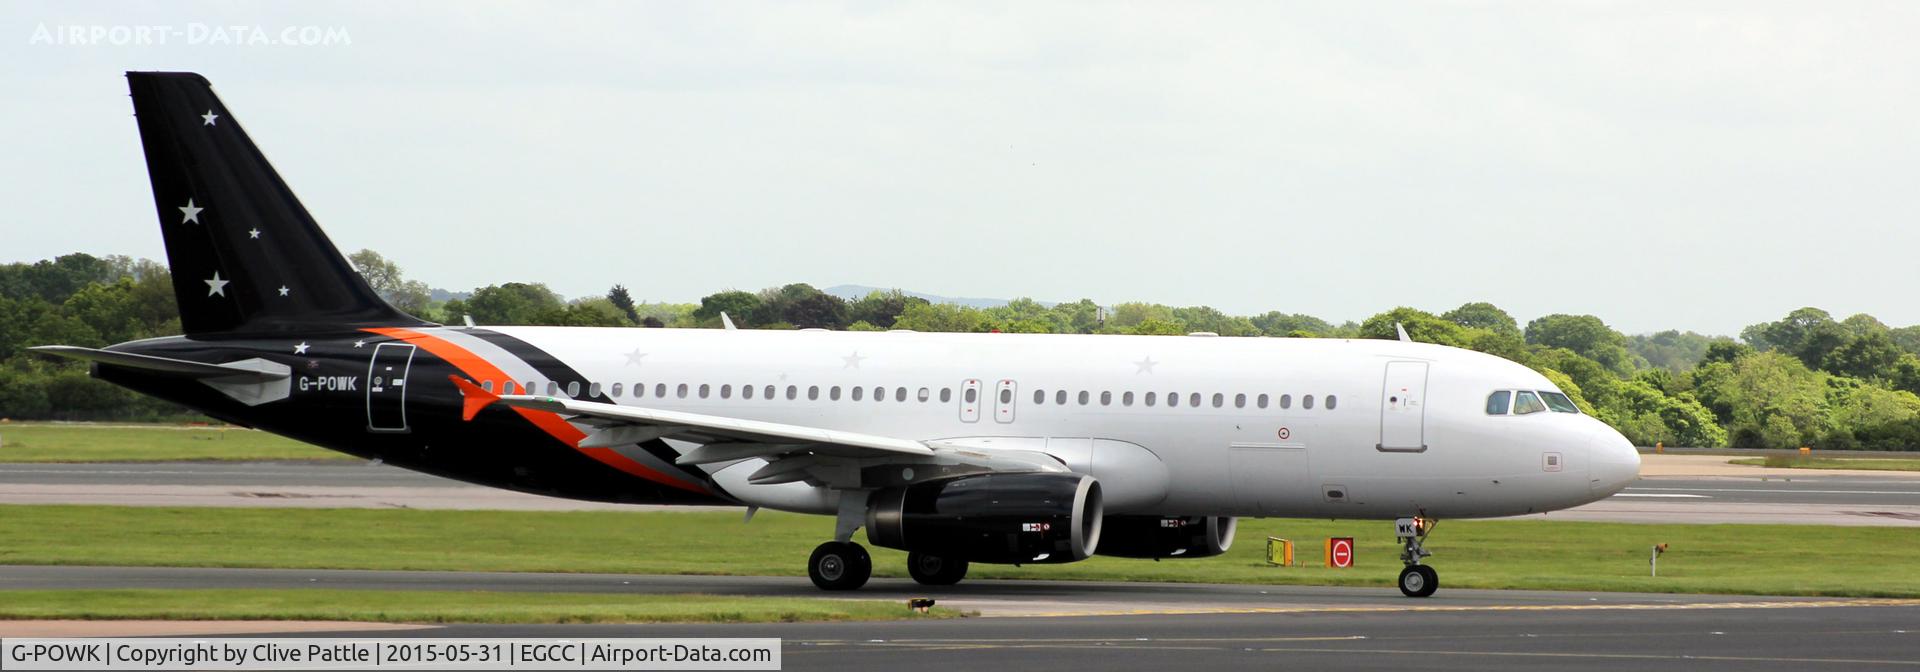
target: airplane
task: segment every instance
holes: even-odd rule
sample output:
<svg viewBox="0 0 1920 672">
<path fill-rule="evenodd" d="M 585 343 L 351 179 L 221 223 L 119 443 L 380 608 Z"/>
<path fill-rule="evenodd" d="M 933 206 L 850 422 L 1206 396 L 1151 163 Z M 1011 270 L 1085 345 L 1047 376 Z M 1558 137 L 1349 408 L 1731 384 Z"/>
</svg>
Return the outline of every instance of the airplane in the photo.
<svg viewBox="0 0 1920 672">
<path fill-rule="evenodd" d="M 1639 454 L 1620 433 L 1578 409 L 1548 378 L 1520 364 L 1485 353 L 1406 340 L 1165 336 L 789 331 L 441 325 L 403 313 L 382 300 L 334 246 L 200 74 L 130 71 L 128 81 L 185 334 L 94 348 L 40 346 L 40 353 L 87 361 L 94 377 L 198 410 L 213 418 L 429 474 L 528 493 L 603 502 L 742 506 L 832 516 L 833 534 L 808 558 L 808 576 L 821 590 L 854 590 L 868 582 L 873 560 L 853 536 L 864 528 L 868 544 L 907 551 L 908 575 L 926 586 L 956 584 L 973 564 L 1071 563 L 1098 555 L 1161 560 L 1203 558 L 1227 552 L 1242 516 L 1393 520 L 1402 549 L 1398 588 L 1409 597 L 1429 597 L 1439 585 L 1423 543 L 1435 520 L 1542 514 L 1604 499 L 1638 476 Z"/>
</svg>

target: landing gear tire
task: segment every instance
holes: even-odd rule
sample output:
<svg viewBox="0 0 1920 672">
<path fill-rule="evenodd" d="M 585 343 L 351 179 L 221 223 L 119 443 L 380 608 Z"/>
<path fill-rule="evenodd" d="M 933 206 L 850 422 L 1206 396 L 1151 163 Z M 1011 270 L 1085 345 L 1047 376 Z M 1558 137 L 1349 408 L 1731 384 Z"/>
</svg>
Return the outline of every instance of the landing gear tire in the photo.
<svg viewBox="0 0 1920 672">
<path fill-rule="evenodd" d="M 969 561 L 910 551 L 907 561 L 909 574 L 919 584 L 931 586 L 942 586 L 956 584 L 964 578 L 969 568 Z"/>
<path fill-rule="evenodd" d="M 1398 587 L 1406 597 L 1422 598 L 1430 596 L 1437 590 L 1439 584 L 1436 571 L 1430 567 L 1423 565 L 1412 565 L 1404 568 L 1398 579 Z"/>
<path fill-rule="evenodd" d="M 867 582 L 871 574 L 871 559 L 866 549 L 857 543 L 833 541 L 821 544 L 812 553 L 808 568 L 809 577 L 816 586 L 824 590 L 834 591 L 859 589 Z"/>
</svg>

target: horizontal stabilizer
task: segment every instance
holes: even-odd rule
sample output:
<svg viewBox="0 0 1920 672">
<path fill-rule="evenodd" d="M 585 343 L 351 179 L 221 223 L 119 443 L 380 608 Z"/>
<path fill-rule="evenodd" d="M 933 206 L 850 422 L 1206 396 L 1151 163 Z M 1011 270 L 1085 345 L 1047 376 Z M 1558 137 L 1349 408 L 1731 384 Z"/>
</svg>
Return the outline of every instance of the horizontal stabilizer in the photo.
<svg viewBox="0 0 1920 672">
<path fill-rule="evenodd" d="M 48 355 L 193 379 L 220 379 L 264 382 L 289 378 L 292 371 L 284 365 L 257 359 L 225 364 L 215 364 L 171 358 L 73 346 L 52 345 L 32 347 L 28 350 Z"/>
</svg>

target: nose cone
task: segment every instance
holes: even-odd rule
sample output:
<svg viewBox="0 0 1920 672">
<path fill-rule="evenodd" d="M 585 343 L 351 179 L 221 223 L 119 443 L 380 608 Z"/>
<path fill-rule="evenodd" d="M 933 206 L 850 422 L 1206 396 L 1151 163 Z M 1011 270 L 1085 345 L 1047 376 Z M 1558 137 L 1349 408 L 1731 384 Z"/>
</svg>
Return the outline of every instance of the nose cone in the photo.
<svg viewBox="0 0 1920 672">
<path fill-rule="evenodd" d="M 1603 426 L 1593 433 L 1589 441 L 1588 450 L 1590 466 L 1590 487 L 1594 495 L 1605 497 L 1617 493 L 1638 477 L 1641 460 L 1637 451 L 1630 441 L 1614 429 Z"/>
</svg>

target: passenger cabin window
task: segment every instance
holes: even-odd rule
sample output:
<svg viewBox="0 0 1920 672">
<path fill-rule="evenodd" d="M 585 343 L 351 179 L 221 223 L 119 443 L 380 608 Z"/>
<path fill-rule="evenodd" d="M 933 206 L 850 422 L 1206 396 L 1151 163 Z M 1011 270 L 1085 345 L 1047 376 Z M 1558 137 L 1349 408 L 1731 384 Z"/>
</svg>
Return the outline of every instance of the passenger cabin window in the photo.
<svg viewBox="0 0 1920 672">
<path fill-rule="evenodd" d="M 729 384 L 723 384 L 720 389 L 720 399 L 730 399 L 732 396 L 732 386 Z"/>
<path fill-rule="evenodd" d="M 1111 405 L 1112 401 L 1112 395 L 1111 391 L 1102 391 L 1100 395 L 1100 405 L 1105 406 Z"/>
<path fill-rule="evenodd" d="M 667 384 L 661 383 L 654 386 L 654 396 L 657 398 L 665 398 L 667 395 Z"/>
<path fill-rule="evenodd" d="M 1067 391 L 1063 390 L 1059 390 L 1055 392 L 1054 398 L 1057 405 L 1067 405 Z"/>
<path fill-rule="evenodd" d="M 618 398 L 622 396 L 623 390 L 623 383 L 614 383 L 611 387 L 611 396 Z"/>
<path fill-rule="evenodd" d="M 886 397 L 886 387 L 874 387 L 872 393 L 873 400 L 877 402 L 884 401 Z"/>
<path fill-rule="evenodd" d="M 1258 395 L 1256 398 L 1256 404 L 1257 408 L 1264 409 L 1268 407 L 1269 403 L 1269 396 L 1263 393 Z"/>
<path fill-rule="evenodd" d="M 741 388 L 742 398 L 750 400 L 754 398 L 755 394 L 755 387 L 751 385 L 743 385 Z"/>
<path fill-rule="evenodd" d="M 592 382 L 588 388 L 588 397 L 596 397 L 601 396 L 602 389 L 600 382 Z"/>
<path fill-rule="evenodd" d="M 1278 407 L 1281 409 L 1290 409 L 1292 405 L 1292 397 L 1288 394 L 1284 394 L 1279 396 Z"/>
<path fill-rule="evenodd" d="M 1144 404 L 1149 407 L 1156 406 L 1157 393 L 1151 391 L 1144 394 Z"/>
<path fill-rule="evenodd" d="M 965 403 L 975 403 L 977 400 L 977 389 L 971 388 L 965 389 L 964 398 Z"/>
<path fill-rule="evenodd" d="M 1197 392 L 1190 393 L 1188 406 L 1197 408 L 1202 405 L 1202 394 Z"/>
<path fill-rule="evenodd" d="M 481 386 L 483 390 L 490 393 L 493 392 L 494 382 L 490 380 L 482 382 Z"/>
<path fill-rule="evenodd" d="M 1004 405 L 1012 402 L 1012 389 L 1004 388 L 999 391 L 999 403 Z"/>
<path fill-rule="evenodd" d="M 1123 406 L 1131 407 L 1134 403 L 1135 395 L 1131 390 L 1123 393 L 1121 400 Z"/>
<path fill-rule="evenodd" d="M 807 393 L 807 398 L 811 401 L 819 399 L 819 387 L 817 386 L 809 386 Z"/>
<path fill-rule="evenodd" d="M 1314 395 L 1304 395 L 1302 398 L 1302 409 L 1312 409 L 1314 406 Z"/>
<path fill-rule="evenodd" d="M 923 403 L 929 401 L 930 397 L 930 392 L 929 388 L 923 387 L 918 389 L 917 396 L 918 401 L 923 402 Z"/>
<path fill-rule="evenodd" d="M 1246 406 L 1247 396 L 1243 393 L 1235 394 L 1234 402 L 1236 408 L 1243 408 Z"/>
<path fill-rule="evenodd" d="M 1327 410 L 1334 410 L 1337 405 L 1337 397 L 1334 395 L 1327 395 L 1324 400 L 1324 408 Z"/>
<path fill-rule="evenodd" d="M 708 398 L 710 391 L 710 384 L 701 384 L 698 389 L 698 394 L 699 398 L 704 399 Z"/>
<path fill-rule="evenodd" d="M 901 387 L 896 389 L 895 394 L 895 402 L 906 402 L 908 392 L 906 387 Z M 921 397 L 924 401 L 924 390 Z"/>
<path fill-rule="evenodd" d="M 1507 415 L 1511 400 L 1511 392 L 1506 390 L 1494 391 L 1487 399 L 1486 406 L 1486 413 L 1489 415 Z"/>
<path fill-rule="evenodd" d="M 941 388 L 939 395 L 939 399 L 941 403 L 946 403 L 951 401 L 951 388 Z"/>
<path fill-rule="evenodd" d="M 786 389 L 785 396 L 787 400 L 795 400 L 797 397 L 797 386 L 789 385 Z"/>
<path fill-rule="evenodd" d="M 772 400 L 776 397 L 776 386 L 772 385 L 765 385 L 763 389 L 763 399 Z"/>
<path fill-rule="evenodd" d="M 864 388 L 858 386 L 851 388 L 851 401 L 859 401 L 863 400 L 864 394 Z"/>
<path fill-rule="evenodd" d="M 1180 394 L 1176 392 L 1169 392 L 1166 398 L 1168 407 L 1178 407 L 1180 404 Z"/>
<path fill-rule="evenodd" d="M 559 385 L 557 381 L 550 381 L 547 383 L 546 394 L 548 396 L 558 396 L 559 392 Z"/>
<path fill-rule="evenodd" d="M 841 389 L 838 385 L 829 387 L 829 400 L 834 401 L 838 401 L 841 397 Z"/>
<path fill-rule="evenodd" d="M 1035 389 L 1033 396 L 1033 403 L 1040 405 L 1045 403 L 1046 399 L 1046 395 L 1044 390 Z"/>
<path fill-rule="evenodd" d="M 1514 405 L 1513 414 L 1521 415 L 1547 411 L 1547 407 L 1533 391 L 1518 391 Z"/>
<path fill-rule="evenodd" d="M 1083 390 L 1078 392 L 1077 399 L 1078 404 L 1084 406 L 1088 404 L 1090 399 L 1090 396 L 1088 391 Z"/>
</svg>

